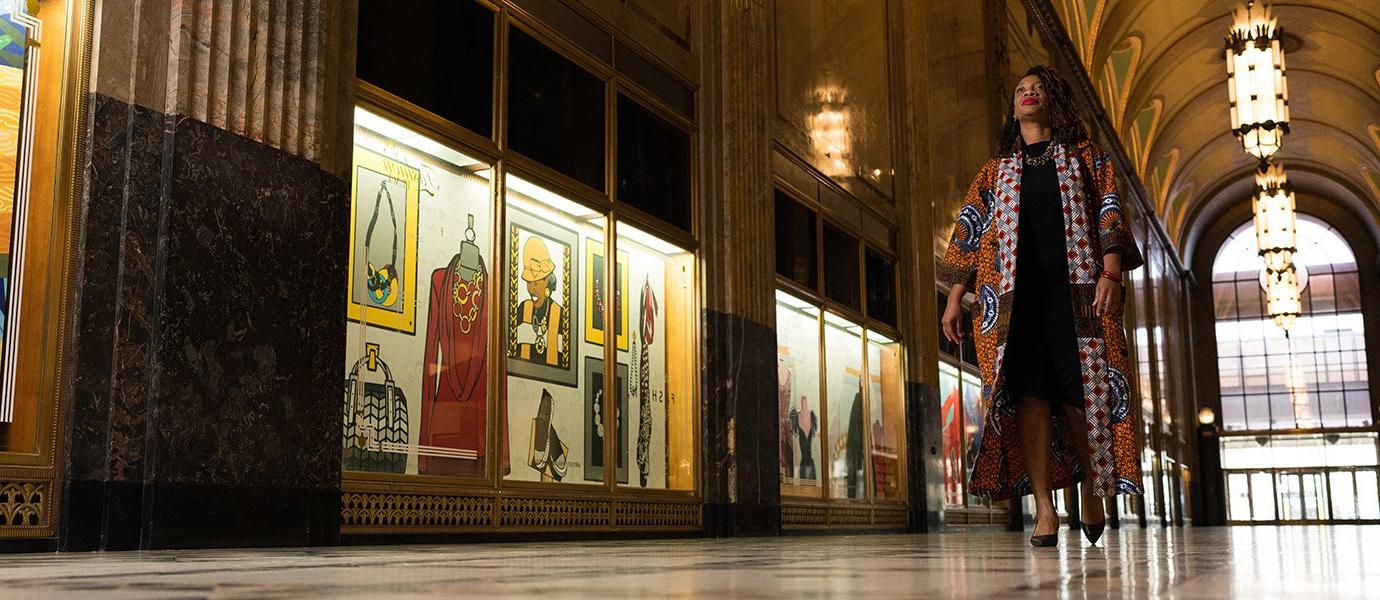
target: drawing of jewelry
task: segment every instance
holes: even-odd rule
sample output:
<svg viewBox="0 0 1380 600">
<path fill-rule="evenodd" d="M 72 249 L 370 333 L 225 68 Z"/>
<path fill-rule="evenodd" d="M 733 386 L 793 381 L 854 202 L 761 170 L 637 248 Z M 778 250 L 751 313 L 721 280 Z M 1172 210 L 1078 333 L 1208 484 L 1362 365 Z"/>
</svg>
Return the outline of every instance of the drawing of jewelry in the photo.
<svg viewBox="0 0 1380 600">
<path fill-rule="evenodd" d="M 370 300 L 377 306 L 390 307 L 397 302 L 400 290 L 397 268 L 393 265 L 397 262 L 398 237 L 396 215 L 391 194 L 388 190 L 386 181 L 383 181 L 376 195 L 376 202 L 365 236 L 366 282 Z M 382 201 L 386 196 L 388 205 L 393 234 L 392 245 L 392 252 L 389 262 L 382 267 L 376 268 L 370 259 L 372 238 L 379 216 Z"/>
<path fill-rule="evenodd" d="M 461 332 L 467 334 L 471 332 L 474 322 L 478 319 L 482 301 L 486 271 L 481 253 L 475 241 L 476 235 L 474 228 L 475 216 L 469 213 L 467 230 L 454 266 L 455 282 L 452 291 L 452 305 L 453 315 L 459 319 Z"/>
<path fill-rule="evenodd" d="M 658 306 L 648 279 L 644 277 L 641 293 L 639 333 L 642 346 L 638 362 L 639 395 L 640 411 L 637 461 L 639 466 L 641 486 L 646 488 L 650 464 L 650 447 L 652 432 L 650 369 L 650 353 L 651 345 L 654 341 L 654 327 Z"/>
</svg>

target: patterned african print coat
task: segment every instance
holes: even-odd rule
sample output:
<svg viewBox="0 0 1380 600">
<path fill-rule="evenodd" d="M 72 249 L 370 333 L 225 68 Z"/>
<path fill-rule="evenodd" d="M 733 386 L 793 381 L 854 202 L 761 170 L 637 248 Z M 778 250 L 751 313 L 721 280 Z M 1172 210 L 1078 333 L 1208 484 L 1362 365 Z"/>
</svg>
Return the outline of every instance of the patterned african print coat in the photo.
<svg viewBox="0 0 1380 600">
<path fill-rule="evenodd" d="M 1071 147 L 1057 146 L 1054 161 L 1063 203 L 1072 305 L 1081 367 L 1094 489 L 1099 496 L 1142 493 L 1137 437 L 1137 407 L 1132 395 L 1122 308 L 1098 317 L 1092 307 L 1104 253 L 1120 252 L 1123 271 L 1137 268 L 1144 263 L 1128 224 L 1123 220 L 1111 159 L 1088 141 Z M 972 321 L 982 378 L 982 402 L 987 412 L 970 481 L 971 494 L 994 499 L 1006 499 L 1032 493 L 1017 435 L 1015 402 L 1007 397 L 1003 362 L 1016 283 L 1019 206 L 1023 156 L 1019 154 L 988 160 L 972 182 L 938 271 L 941 281 L 964 285 L 978 296 Z M 1064 416 L 1056 409 L 1050 470 L 1052 489 L 1061 489 L 1084 479 Z"/>
</svg>

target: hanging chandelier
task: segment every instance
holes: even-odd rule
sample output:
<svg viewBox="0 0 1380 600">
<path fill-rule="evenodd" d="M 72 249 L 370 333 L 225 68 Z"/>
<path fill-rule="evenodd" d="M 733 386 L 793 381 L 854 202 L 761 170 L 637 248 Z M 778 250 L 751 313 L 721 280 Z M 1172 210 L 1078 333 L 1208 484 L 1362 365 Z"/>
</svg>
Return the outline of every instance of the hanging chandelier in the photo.
<svg viewBox="0 0 1380 600">
<path fill-rule="evenodd" d="M 1279 150 L 1283 135 L 1289 131 L 1288 99 L 1284 55 L 1281 45 L 1282 30 L 1278 28 L 1268 6 L 1251 1 L 1234 10 L 1235 23 L 1226 41 L 1226 52 L 1230 108 L 1233 131 L 1247 152 L 1262 160 L 1267 160 Z"/>
<path fill-rule="evenodd" d="M 1282 272 L 1291 266 L 1294 254 L 1297 250 L 1297 237 L 1295 207 L 1295 197 L 1282 165 L 1272 164 L 1256 172 L 1256 184 L 1252 202 L 1258 252 L 1264 261 L 1266 270 L 1273 272 Z"/>
<path fill-rule="evenodd" d="M 1296 269 L 1291 263 L 1284 271 L 1267 273 L 1267 313 L 1273 320 L 1275 324 L 1287 334 L 1301 313 L 1301 290 Z"/>
<path fill-rule="evenodd" d="M 827 88 L 816 91 L 813 98 L 814 110 L 807 118 L 807 127 L 813 146 L 821 159 L 817 165 L 827 177 L 847 177 L 853 175 L 853 167 L 850 160 L 852 151 L 851 136 L 852 116 L 843 91 L 835 88 Z"/>
</svg>

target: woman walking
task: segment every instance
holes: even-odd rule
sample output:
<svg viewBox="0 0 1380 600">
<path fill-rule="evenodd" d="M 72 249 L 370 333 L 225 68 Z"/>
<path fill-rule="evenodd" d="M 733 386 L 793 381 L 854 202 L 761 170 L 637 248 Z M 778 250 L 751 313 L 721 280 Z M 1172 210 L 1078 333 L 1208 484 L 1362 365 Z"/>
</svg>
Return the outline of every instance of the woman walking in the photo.
<svg viewBox="0 0 1380 600">
<path fill-rule="evenodd" d="M 1047 66 L 1035 66 L 1018 82 L 996 155 L 983 166 L 969 188 L 939 270 L 939 279 L 951 285 L 942 323 L 946 338 L 960 341 L 961 298 L 970 290 L 978 296 L 973 317 L 987 415 L 969 487 L 976 495 L 998 500 L 1034 494 L 1037 515 L 1031 545 L 1055 546 L 1058 524 L 1051 491 L 1079 484 L 1084 535 L 1095 545 L 1105 525 L 1102 497 L 1141 493 L 1139 460 L 1122 310 L 1122 272 L 1139 267 L 1144 262 L 1121 210 L 1111 159 L 1091 142 L 1069 96 L 1068 84 Z"/>
</svg>

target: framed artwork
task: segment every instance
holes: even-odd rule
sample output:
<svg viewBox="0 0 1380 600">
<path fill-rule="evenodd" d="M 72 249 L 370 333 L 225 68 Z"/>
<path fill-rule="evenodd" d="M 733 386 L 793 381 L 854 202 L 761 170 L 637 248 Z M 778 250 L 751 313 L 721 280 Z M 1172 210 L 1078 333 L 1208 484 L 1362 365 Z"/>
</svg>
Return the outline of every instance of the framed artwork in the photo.
<svg viewBox="0 0 1380 600">
<path fill-rule="evenodd" d="M 586 481 L 602 482 L 604 475 L 604 413 L 611 408 L 611 403 L 605 401 L 603 381 L 605 363 L 598 357 L 585 357 L 585 425 L 586 433 L 584 477 Z M 628 483 L 628 448 L 625 442 L 628 416 L 628 388 L 629 366 L 621 363 L 617 366 L 616 430 L 614 434 L 616 447 L 617 481 L 624 484 Z"/>
<path fill-rule="evenodd" d="M 578 344 L 573 339 L 580 313 L 575 301 L 579 297 L 573 292 L 574 274 L 579 271 L 576 250 L 578 236 L 574 231 L 510 207 L 507 232 L 507 284 L 506 355 L 509 374 L 573 387 L 577 385 Z"/>
<path fill-rule="evenodd" d="M 416 257 L 420 171 L 414 167 L 356 145 L 354 151 L 352 186 L 352 223 L 350 239 L 347 313 L 349 320 L 414 335 L 416 329 Z"/>
<path fill-rule="evenodd" d="M 585 296 L 585 340 L 592 344 L 603 345 L 605 337 L 603 293 L 605 293 L 604 278 L 606 270 L 604 244 L 592 239 L 587 239 L 585 246 L 586 291 Z M 628 308 L 625 300 L 628 296 L 628 256 L 626 252 L 619 251 L 616 266 L 615 315 L 617 334 L 617 348 L 621 351 L 628 351 Z"/>
</svg>

